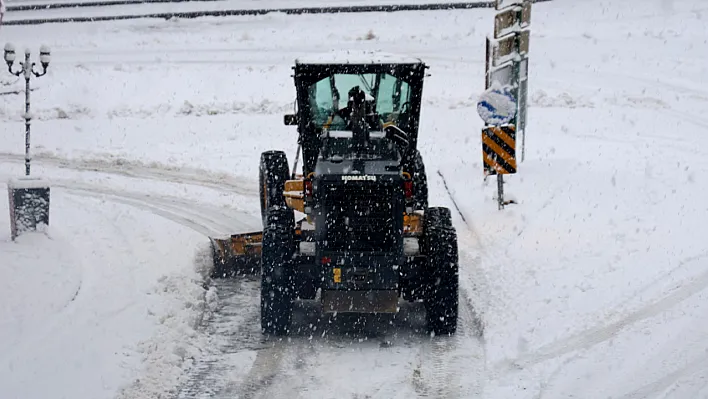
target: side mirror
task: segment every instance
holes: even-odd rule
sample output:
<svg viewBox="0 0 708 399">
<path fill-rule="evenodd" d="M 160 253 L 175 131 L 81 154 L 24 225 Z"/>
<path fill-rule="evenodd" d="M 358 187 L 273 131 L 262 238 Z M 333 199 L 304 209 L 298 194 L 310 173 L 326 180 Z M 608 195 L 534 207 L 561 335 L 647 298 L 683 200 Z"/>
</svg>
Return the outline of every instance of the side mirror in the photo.
<svg viewBox="0 0 708 399">
<path fill-rule="evenodd" d="M 287 126 L 291 126 L 296 125 L 298 124 L 298 120 L 297 115 L 293 114 L 286 114 L 284 117 L 284 124 Z"/>
</svg>

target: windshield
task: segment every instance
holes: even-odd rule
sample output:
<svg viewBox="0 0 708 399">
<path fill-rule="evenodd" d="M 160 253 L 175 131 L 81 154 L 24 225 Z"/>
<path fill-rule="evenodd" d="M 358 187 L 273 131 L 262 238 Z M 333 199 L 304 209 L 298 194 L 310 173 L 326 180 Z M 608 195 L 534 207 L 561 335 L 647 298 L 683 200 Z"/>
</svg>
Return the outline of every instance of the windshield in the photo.
<svg viewBox="0 0 708 399">
<path fill-rule="evenodd" d="M 381 130 L 381 125 L 388 122 L 396 124 L 402 113 L 406 113 L 410 94 L 410 89 L 407 83 L 389 74 L 383 73 L 375 74 L 334 74 L 315 83 L 309 87 L 309 100 L 311 107 L 313 120 L 316 125 L 333 130 L 350 130 L 348 126 L 348 94 L 351 89 L 358 87 L 365 92 L 373 130 Z"/>
</svg>

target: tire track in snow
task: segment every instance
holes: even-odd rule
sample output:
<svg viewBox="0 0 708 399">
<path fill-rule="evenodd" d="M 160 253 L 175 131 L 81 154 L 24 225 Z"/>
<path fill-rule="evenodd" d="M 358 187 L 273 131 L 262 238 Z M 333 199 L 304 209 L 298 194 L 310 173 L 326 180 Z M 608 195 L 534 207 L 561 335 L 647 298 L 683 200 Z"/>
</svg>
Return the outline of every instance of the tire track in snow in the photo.
<svg viewBox="0 0 708 399">
<path fill-rule="evenodd" d="M 460 295 L 459 318 L 460 324 L 455 335 L 448 337 L 433 337 L 424 345 L 419 354 L 419 363 L 418 370 L 432 369 L 428 372 L 415 373 L 412 384 L 421 397 L 447 399 L 482 397 L 486 371 L 484 343 L 480 326 L 476 315 L 470 305 L 466 292 L 461 290 Z M 475 382 L 468 386 L 461 379 L 463 374 Z M 426 363 L 430 363 L 430 367 L 426 367 Z"/>
<path fill-rule="evenodd" d="M 284 350 L 282 343 L 276 340 L 272 342 L 261 336 L 259 318 L 259 286 L 256 278 L 245 278 L 230 280 L 215 280 L 213 284 L 219 294 L 219 306 L 210 320 L 206 320 L 206 331 L 214 342 L 209 352 L 204 354 L 188 374 L 186 381 L 180 389 L 177 398 L 186 399 L 207 397 L 217 399 L 252 398 L 277 375 Z"/>
<path fill-rule="evenodd" d="M 144 210 L 165 218 L 182 225 L 207 236 L 220 236 L 229 235 L 240 230 L 247 230 L 249 225 L 242 222 L 242 219 L 252 218 L 249 215 L 228 209 L 218 208 L 183 200 L 176 197 L 145 195 L 95 187 L 75 182 L 65 183 L 53 179 L 51 184 L 55 187 L 60 187 L 77 195 L 97 198 L 120 203 Z"/>
<path fill-rule="evenodd" d="M 466 398 L 475 397 L 477 389 L 468 389 L 463 381 L 455 381 L 468 376 L 473 384 L 481 382 L 473 372 L 467 373 L 471 357 L 483 352 L 476 338 L 460 333 L 459 337 L 431 337 L 425 333 L 424 308 L 419 304 L 403 303 L 397 315 L 335 315 L 322 314 L 316 301 L 306 301 L 296 305 L 294 317 L 294 331 L 282 345 L 282 354 L 277 358 L 279 370 L 269 374 L 256 373 L 256 389 L 251 389 L 246 382 L 242 383 L 241 395 L 253 398 L 299 398 L 320 397 L 327 398 L 342 397 L 379 398 L 400 397 L 412 385 L 411 392 L 416 391 L 420 397 Z M 343 369 L 353 376 L 367 376 L 374 369 L 376 375 L 369 379 L 356 379 L 355 386 L 342 385 L 339 389 L 331 384 L 332 375 Z M 381 374 L 387 376 L 385 383 L 379 382 Z M 237 397 L 238 389 L 233 389 L 233 397 Z M 473 362 L 483 368 L 484 362 Z M 445 383 L 452 385 L 451 389 L 444 388 Z M 433 354 L 440 355 L 433 360 Z"/>
<path fill-rule="evenodd" d="M 488 372 L 486 368 L 486 343 L 484 339 L 484 325 L 482 316 L 476 306 L 481 306 L 483 293 L 478 293 L 473 299 L 469 295 L 469 290 L 464 278 L 460 282 L 458 313 L 459 313 L 458 333 L 444 341 L 440 341 L 433 343 L 432 357 L 433 361 L 433 372 L 432 383 L 422 392 L 441 398 L 460 398 L 481 397 Z M 487 255 L 486 247 L 470 218 L 466 216 L 459 206 L 443 173 L 439 169 L 437 173 L 449 198 L 469 233 L 468 237 L 472 239 L 474 243 L 473 248 L 459 248 L 460 276 L 472 272 L 470 279 L 485 291 L 487 286 L 486 281 L 480 281 L 481 274 L 477 272 L 479 268 L 479 257 L 471 254 L 468 250 L 472 249 L 483 255 Z M 466 389 L 461 389 L 460 373 L 461 369 L 468 369 L 476 378 L 476 383 Z M 458 230 L 458 237 L 463 236 Z M 474 359 L 471 363 L 470 369 L 470 358 Z M 458 243 L 465 241 L 458 239 Z"/>
<path fill-rule="evenodd" d="M 149 194 L 109 188 L 98 184 L 69 179 L 52 179 L 50 181 L 51 186 L 63 189 L 72 194 L 79 196 L 96 198 L 128 205 L 157 215 L 182 225 L 207 236 L 221 236 L 230 235 L 236 232 L 260 228 L 260 221 L 256 218 L 245 212 L 226 207 L 215 206 L 204 203 L 167 195 L 155 194 Z M 210 183 L 204 180 L 195 180 L 196 185 L 204 187 Z M 182 182 L 178 181 L 180 174 L 174 176 L 174 183 L 191 184 L 188 182 Z M 107 170 L 97 170 L 102 173 L 112 173 Z M 159 174 L 154 174 L 152 178 L 158 180 Z"/>
<path fill-rule="evenodd" d="M 248 181 L 223 173 L 216 173 L 194 168 L 180 168 L 154 163 L 147 163 L 139 161 L 127 160 L 121 158 L 115 159 L 67 159 L 51 154 L 42 153 L 33 155 L 32 160 L 46 166 L 70 169 L 75 171 L 96 172 L 123 176 L 127 177 L 182 184 L 188 184 L 244 195 L 257 196 L 257 188 Z M 0 162 L 24 162 L 24 155 L 8 153 L 0 153 Z"/>
<path fill-rule="evenodd" d="M 337 397 L 390 398 L 390 387 L 407 382 L 396 379 L 390 379 L 386 388 L 367 381 L 358 381 L 358 385 L 351 394 L 344 393 L 351 388 L 344 385 L 340 390 L 331 384 L 331 373 L 347 364 L 351 364 L 350 373 L 362 373 L 361 367 L 370 372 L 367 366 L 384 368 L 380 372 L 385 374 L 394 373 L 401 370 L 401 363 L 393 361 L 391 366 L 387 364 L 389 353 L 397 359 L 397 352 L 388 352 L 388 348 L 396 348 L 404 353 L 413 352 L 407 348 L 421 346 L 423 339 L 416 334 L 418 326 L 413 307 L 406 304 L 397 315 L 386 315 L 324 314 L 316 300 L 296 303 L 293 319 L 293 330 L 282 348 L 278 374 L 281 378 L 268 380 L 268 386 L 261 385 L 250 398 L 269 399 L 282 398 Z M 367 353 L 365 364 L 354 364 L 350 357 L 354 353 Z M 245 395 L 253 392 L 246 386 Z M 337 391 L 336 395 L 331 391 Z"/>
<path fill-rule="evenodd" d="M 696 276 L 689 282 L 683 281 L 678 283 L 672 292 L 664 297 L 627 314 L 619 320 L 607 325 L 589 329 L 546 345 L 535 351 L 515 359 L 498 362 L 496 366 L 499 369 L 515 369 L 528 367 L 575 351 L 582 350 L 609 340 L 628 327 L 639 322 L 656 316 L 668 310 L 694 295 L 708 288 L 708 270 Z M 686 259 L 680 267 L 708 256 L 708 252 Z"/>
<path fill-rule="evenodd" d="M 619 399 L 642 399 L 662 393 L 661 397 L 665 398 L 670 397 L 671 391 L 667 392 L 670 388 L 677 385 L 681 379 L 691 376 L 700 372 L 705 372 L 708 367 L 708 352 L 704 352 L 700 357 L 681 368 L 671 373 L 660 379 L 622 396 L 616 398 Z"/>
<path fill-rule="evenodd" d="M 284 342 L 279 340 L 275 342 L 267 349 L 259 351 L 253 365 L 246 376 L 243 383 L 238 389 L 239 397 L 244 399 L 265 398 L 273 398 L 284 397 L 279 395 L 277 396 L 271 394 L 268 387 L 273 385 L 274 379 L 281 373 L 283 360 L 285 356 L 290 354 L 291 350 Z M 233 396 L 224 396 L 224 399 L 230 398 Z M 286 396 L 291 398 L 291 395 Z"/>
<path fill-rule="evenodd" d="M 414 375 L 413 383 L 414 387 L 421 397 L 432 398 L 459 398 L 459 383 L 454 383 L 456 375 L 451 375 L 451 366 L 449 361 L 452 357 L 457 344 L 455 337 L 436 337 L 424 345 L 419 354 L 419 363 L 416 370 L 421 370 Z M 432 368 L 429 372 L 423 373 L 428 368 Z M 426 367 L 426 363 L 430 363 L 430 367 Z"/>
</svg>

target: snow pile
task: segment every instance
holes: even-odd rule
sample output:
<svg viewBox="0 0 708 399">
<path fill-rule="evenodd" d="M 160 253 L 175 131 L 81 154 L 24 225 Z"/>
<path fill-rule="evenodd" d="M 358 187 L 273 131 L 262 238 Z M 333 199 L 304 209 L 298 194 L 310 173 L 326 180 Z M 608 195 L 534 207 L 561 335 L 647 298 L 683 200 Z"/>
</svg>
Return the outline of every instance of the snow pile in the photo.
<svg viewBox="0 0 708 399">
<path fill-rule="evenodd" d="M 154 336 L 138 345 L 138 351 L 141 355 L 144 365 L 139 377 L 129 386 L 121 390 L 118 399 L 125 399 L 159 397 L 176 394 L 175 390 L 184 377 L 186 368 L 190 367 L 195 358 L 199 357 L 205 348 L 209 347 L 209 340 L 199 329 L 205 317 L 214 310 L 216 297 L 213 288 L 207 291 L 199 286 L 203 281 L 187 279 L 183 276 L 164 276 L 159 282 L 153 293 L 163 299 L 160 307 L 148 310 L 150 315 L 157 318 L 159 324 Z"/>
<path fill-rule="evenodd" d="M 129 386 L 121 390 L 116 399 L 125 399 L 167 397 L 175 396 L 177 387 L 185 381 L 187 369 L 209 348 L 214 347 L 213 338 L 206 335 L 202 329 L 205 322 L 214 312 L 218 303 L 218 294 L 213 286 L 206 288 L 213 265 L 211 248 L 206 244 L 196 249 L 194 261 L 196 275 L 192 277 L 184 276 L 164 276 L 160 279 L 153 293 L 161 298 L 161 307 L 149 310 L 152 317 L 158 315 L 159 325 L 153 337 L 139 344 L 138 351 L 143 357 L 144 368 L 138 378 Z"/>
</svg>

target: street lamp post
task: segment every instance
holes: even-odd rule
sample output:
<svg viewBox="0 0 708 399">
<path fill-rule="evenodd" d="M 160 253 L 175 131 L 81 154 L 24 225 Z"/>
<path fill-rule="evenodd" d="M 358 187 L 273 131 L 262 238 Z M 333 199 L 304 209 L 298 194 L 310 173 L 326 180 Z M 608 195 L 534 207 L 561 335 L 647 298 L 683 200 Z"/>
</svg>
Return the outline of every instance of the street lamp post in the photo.
<svg viewBox="0 0 708 399">
<path fill-rule="evenodd" d="M 39 77 L 44 76 L 47 72 L 51 55 L 49 47 L 43 45 L 40 48 L 40 63 L 43 70 L 40 72 L 34 71 L 36 63 L 31 62 L 31 54 L 29 49 L 25 49 L 25 58 L 24 62 L 20 62 L 20 69 L 13 71 L 13 67 L 16 57 L 15 47 L 10 43 L 7 43 L 4 49 L 4 58 L 10 73 L 16 76 L 24 75 L 25 81 L 25 112 L 24 116 L 25 122 L 25 172 L 26 176 L 30 176 L 30 164 L 31 160 L 30 143 L 30 129 L 32 116 L 30 109 L 30 80 L 32 76 Z"/>
<path fill-rule="evenodd" d="M 30 138 L 31 121 L 32 117 L 30 105 L 30 81 L 32 77 L 40 77 L 46 75 L 50 60 L 50 49 L 46 46 L 40 46 L 40 59 L 41 71 L 35 71 L 36 63 L 32 62 L 30 50 L 26 48 L 24 62 L 19 62 L 20 68 L 16 71 L 12 69 L 16 59 L 15 47 L 9 43 L 4 46 L 4 59 L 10 73 L 18 77 L 23 75 L 25 79 L 25 174 L 24 178 L 11 179 L 8 183 L 8 188 L 10 211 L 11 235 L 12 240 L 23 233 L 29 231 L 36 231 L 40 225 L 49 226 L 49 216 L 50 188 L 48 183 L 41 179 L 30 178 L 30 165 L 31 161 Z"/>
</svg>

